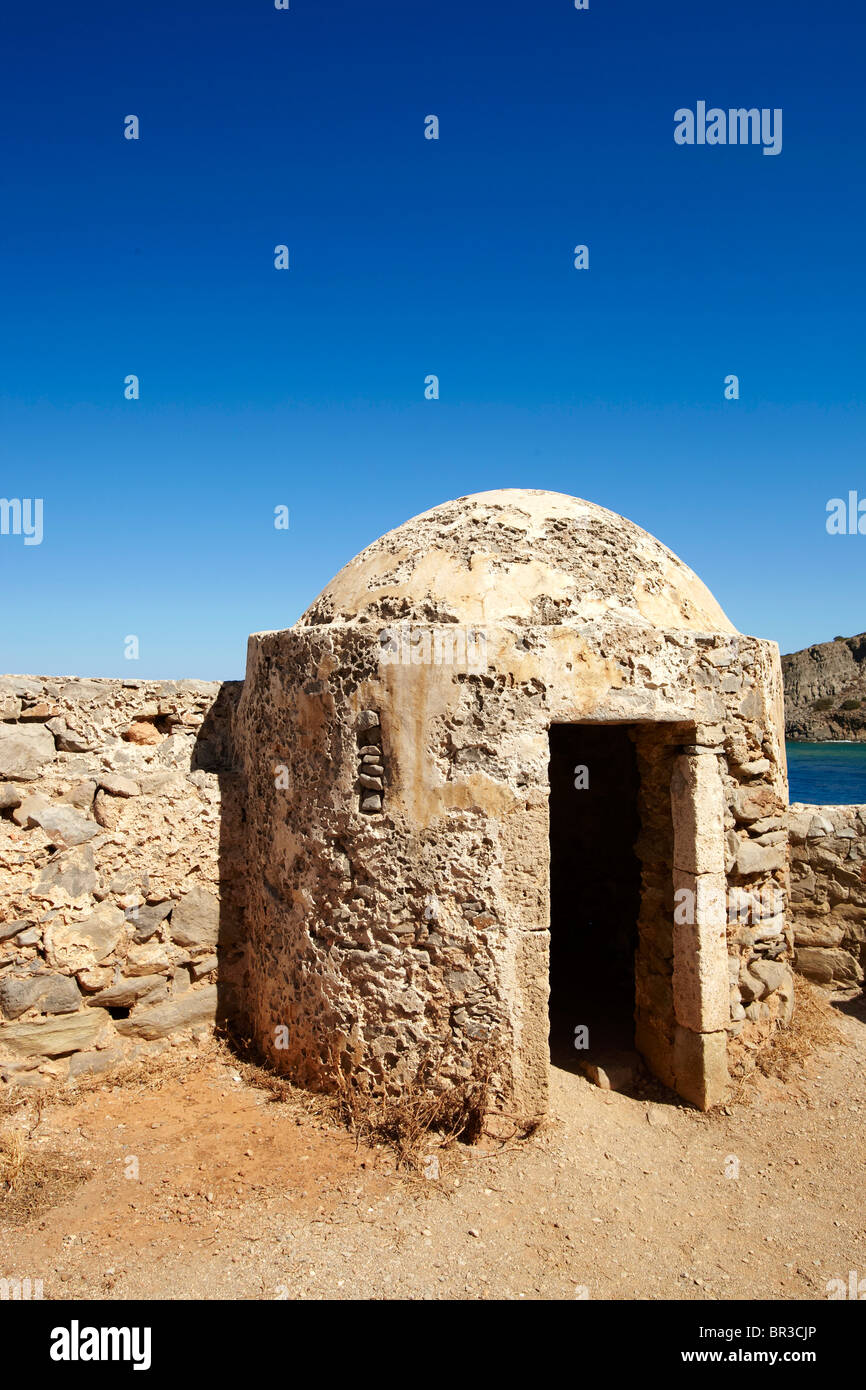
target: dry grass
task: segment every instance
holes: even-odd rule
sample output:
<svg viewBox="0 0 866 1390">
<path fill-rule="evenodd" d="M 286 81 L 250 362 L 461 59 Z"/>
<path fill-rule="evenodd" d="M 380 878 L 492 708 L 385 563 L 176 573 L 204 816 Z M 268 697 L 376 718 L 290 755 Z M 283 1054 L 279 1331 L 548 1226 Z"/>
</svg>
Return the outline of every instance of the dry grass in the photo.
<svg viewBox="0 0 866 1390">
<path fill-rule="evenodd" d="M 20 1183 L 26 1149 L 24 1137 L 20 1130 L 8 1128 L 0 1132 L 0 1194 L 9 1193 Z"/>
<path fill-rule="evenodd" d="M 489 1108 L 491 1064 L 489 1057 L 479 1054 L 475 1059 L 478 1075 L 459 1082 L 445 1082 L 441 1076 L 439 1067 L 428 1060 L 422 1061 L 414 1077 L 394 1096 L 369 1092 L 353 1078 L 347 1078 L 338 1070 L 340 1088 L 336 1098 L 338 1116 L 355 1137 L 356 1143 L 385 1144 L 395 1152 L 398 1167 L 419 1171 L 433 1148 L 446 1148 L 458 1140 L 472 1145 L 481 1137 Z"/>
<path fill-rule="evenodd" d="M 842 1036 L 836 1020 L 836 1015 L 825 991 L 798 975 L 795 982 L 795 1009 L 790 1024 L 779 1029 L 773 1038 L 760 1049 L 756 1057 L 756 1067 L 762 1074 L 784 1080 L 801 1070 L 804 1062 L 818 1047 L 840 1041 Z"/>
<path fill-rule="evenodd" d="M 346 1076 L 335 1061 L 331 1070 L 338 1080 L 338 1090 L 331 1094 L 304 1090 L 262 1064 L 249 1040 L 232 1038 L 230 1059 L 246 1083 L 267 1091 L 274 1102 L 292 1104 L 308 1118 L 348 1129 L 358 1145 L 385 1146 L 394 1153 L 398 1168 L 418 1173 L 433 1149 L 445 1149 L 459 1140 L 470 1145 L 481 1137 L 489 1108 L 493 1060 L 486 1052 L 479 1050 L 473 1060 L 474 1077 L 458 1082 L 444 1080 L 439 1066 L 426 1058 L 409 1081 L 395 1084 L 391 1095 L 366 1084 L 363 1076 Z"/>
<path fill-rule="evenodd" d="M 825 991 L 801 976 L 795 975 L 795 1008 L 790 1024 L 781 1027 L 754 1053 L 749 1070 L 739 1081 L 732 1099 L 735 1103 L 748 1100 L 750 1090 L 759 1076 L 771 1077 L 784 1082 L 794 1079 L 801 1073 L 805 1062 L 819 1047 L 831 1045 L 842 1040 L 835 1010 Z"/>
<path fill-rule="evenodd" d="M 68 1155 L 53 1150 L 44 1152 L 33 1139 L 33 1133 L 41 1119 L 45 1099 L 40 1096 L 40 1102 L 35 1108 L 35 1118 L 26 1130 L 20 1127 L 6 1126 L 0 1133 L 0 1224 L 15 1226 L 23 1224 L 54 1206 L 89 1176 L 86 1168 Z"/>
</svg>

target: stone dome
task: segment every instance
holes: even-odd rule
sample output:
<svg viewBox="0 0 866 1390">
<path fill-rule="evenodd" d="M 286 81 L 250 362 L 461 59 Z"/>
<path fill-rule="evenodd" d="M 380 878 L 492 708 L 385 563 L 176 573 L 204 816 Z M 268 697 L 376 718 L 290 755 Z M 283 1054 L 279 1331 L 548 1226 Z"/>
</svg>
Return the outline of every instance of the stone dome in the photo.
<svg viewBox="0 0 866 1390">
<path fill-rule="evenodd" d="M 421 624 L 574 624 L 610 617 L 647 627 L 723 633 L 737 631 L 705 585 L 673 552 L 631 521 L 601 506 L 563 494 L 544 490 L 504 489 L 470 495 L 436 506 L 380 537 L 349 562 L 309 607 L 296 626 L 414 623 Z"/>
</svg>

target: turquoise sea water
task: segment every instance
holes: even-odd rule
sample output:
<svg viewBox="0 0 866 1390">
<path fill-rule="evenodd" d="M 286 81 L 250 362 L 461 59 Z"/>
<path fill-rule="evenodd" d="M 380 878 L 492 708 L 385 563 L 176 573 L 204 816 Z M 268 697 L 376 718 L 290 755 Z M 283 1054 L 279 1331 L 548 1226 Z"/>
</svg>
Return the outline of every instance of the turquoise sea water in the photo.
<svg viewBox="0 0 866 1390">
<path fill-rule="evenodd" d="M 815 743 L 787 742 L 787 753 L 791 802 L 803 802 L 817 804 L 866 804 L 866 742 L 848 743 L 841 742 Z"/>
</svg>

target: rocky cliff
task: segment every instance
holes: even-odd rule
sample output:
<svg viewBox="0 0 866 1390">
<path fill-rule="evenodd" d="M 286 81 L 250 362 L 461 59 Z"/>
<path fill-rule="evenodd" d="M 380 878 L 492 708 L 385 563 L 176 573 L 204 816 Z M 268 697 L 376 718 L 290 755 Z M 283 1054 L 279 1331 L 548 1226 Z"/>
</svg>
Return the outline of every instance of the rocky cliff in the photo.
<svg viewBox="0 0 866 1390">
<path fill-rule="evenodd" d="M 787 738 L 800 741 L 866 740 L 866 632 L 849 638 L 837 638 L 782 657 Z"/>
</svg>

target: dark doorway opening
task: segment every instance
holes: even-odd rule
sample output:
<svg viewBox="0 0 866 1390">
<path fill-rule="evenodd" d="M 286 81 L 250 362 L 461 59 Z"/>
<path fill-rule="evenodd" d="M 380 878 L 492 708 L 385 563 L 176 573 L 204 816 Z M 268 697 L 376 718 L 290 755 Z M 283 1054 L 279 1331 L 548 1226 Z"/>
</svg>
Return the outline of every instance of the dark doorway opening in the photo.
<svg viewBox="0 0 866 1390">
<path fill-rule="evenodd" d="M 641 885 L 640 865 L 634 848 L 640 827 L 637 802 L 639 785 L 635 748 L 626 726 L 553 725 L 550 730 L 550 1034 L 552 1062 L 572 1068 L 634 1049 L 635 957 Z M 584 1025 L 588 1029 L 588 1049 L 575 1048 L 575 1030 Z"/>
</svg>

